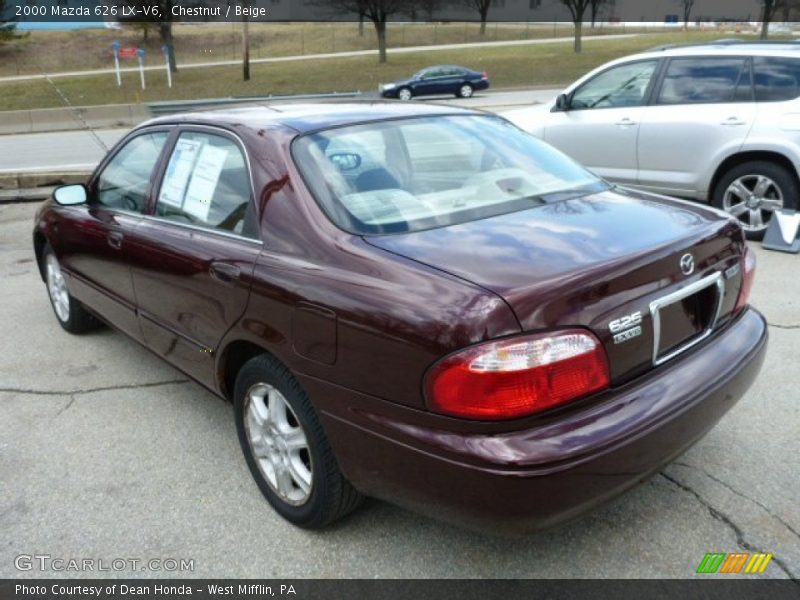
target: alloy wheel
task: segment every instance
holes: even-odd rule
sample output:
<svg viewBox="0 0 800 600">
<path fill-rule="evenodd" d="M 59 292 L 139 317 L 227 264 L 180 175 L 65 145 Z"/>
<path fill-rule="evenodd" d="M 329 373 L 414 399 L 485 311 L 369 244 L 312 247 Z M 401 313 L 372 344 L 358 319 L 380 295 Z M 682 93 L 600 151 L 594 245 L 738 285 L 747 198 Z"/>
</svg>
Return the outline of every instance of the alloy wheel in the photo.
<svg viewBox="0 0 800 600">
<path fill-rule="evenodd" d="M 784 200 L 782 191 L 775 181 L 765 175 L 757 174 L 749 174 L 735 179 L 726 190 L 723 197 L 723 209 L 740 220 L 742 227 L 748 232 L 759 232 L 765 230 L 774 212 L 784 207 Z"/>
<path fill-rule="evenodd" d="M 401 89 L 398 93 L 398 98 L 403 101 L 406 101 L 411 100 L 412 96 L 411 90 L 403 88 L 405 89 Z"/>
<path fill-rule="evenodd" d="M 281 392 L 269 384 L 259 383 L 249 389 L 245 398 L 245 429 L 250 449 L 262 474 L 272 490 L 282 501 L 294 506 L 300 506 L 309 500 L 313 485 L 313 472 L 307 436 L 294 412 Z"/>
<path fill-rule="evenodd" d="M 472 96 L 473 94 L 473 90 L 471 86 L 469 85 L 463 85 L 460 89 L 460 96 L 463 98 L 468 98 Z"/>
<path fill-rule="evenodd" d="M 58 261 L 54 255 L 51 253 L 47 255 L 46 264 L 46 274 L 47 286 L 54 310 L 58 318 L 63 322 L 69 321 L 70 315 L 70 302 L 65 280 Z"/>
</svg>

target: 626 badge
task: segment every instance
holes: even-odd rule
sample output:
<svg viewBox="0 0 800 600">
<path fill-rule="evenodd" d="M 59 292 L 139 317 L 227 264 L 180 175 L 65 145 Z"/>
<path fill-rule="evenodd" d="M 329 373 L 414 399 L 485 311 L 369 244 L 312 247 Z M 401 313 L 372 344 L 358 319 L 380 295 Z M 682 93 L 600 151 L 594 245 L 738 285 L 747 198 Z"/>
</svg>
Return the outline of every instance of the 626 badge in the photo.
<svg viewBox="0 0 800 600">
<path fill-rule="evenodd" d="M 642 319 L 642 314 L 640 310 L 629 315 L 624 316 L 609 323 L 609 329 L 614 335 L 613 339 L 615 344 L 619 344 L 630 340 L 641 335 L 642 331 L 641 325 Z"/>
</svg>

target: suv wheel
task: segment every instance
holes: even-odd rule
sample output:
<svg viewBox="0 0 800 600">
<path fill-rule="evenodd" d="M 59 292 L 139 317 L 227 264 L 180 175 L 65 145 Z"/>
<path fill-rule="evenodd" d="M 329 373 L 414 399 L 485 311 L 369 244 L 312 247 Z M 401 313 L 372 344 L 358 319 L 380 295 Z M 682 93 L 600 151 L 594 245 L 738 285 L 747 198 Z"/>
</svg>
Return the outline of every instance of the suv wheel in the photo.
<svg viewBox="0 0 800 600">
<path fill-rule="evenodd" d="M 271 356 L 261 355 L 250 360 L 241 369 L 236 379 L 234 394 L 235 417 L 240 444 L 251 472 L 264 496 L 279 514 L 295 525 L 312 529 L 321 528 L 353 511 L 360 503 L 362 497 L 345 478 L 339 468 L 318 418 L 306 394 L 288 369 Z"/>
<path fill-rule="evenodd" d="M 752 161 L 737 166 L 728 171 L 719 181 L 714 190 L 712 204 L 738 218 L 749 240 L 762 240 L 774 211 L 782 208 L 797 209 L 798 186 L 795 176 L 781 165 L 766 161 Z"/>
</svg>

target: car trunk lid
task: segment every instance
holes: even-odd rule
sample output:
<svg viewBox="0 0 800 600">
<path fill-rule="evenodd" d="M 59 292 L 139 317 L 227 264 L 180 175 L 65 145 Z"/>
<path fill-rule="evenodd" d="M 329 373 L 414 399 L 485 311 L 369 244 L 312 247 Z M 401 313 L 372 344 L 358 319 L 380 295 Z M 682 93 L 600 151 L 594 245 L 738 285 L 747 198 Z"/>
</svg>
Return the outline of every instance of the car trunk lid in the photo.
<svg viewBox="0 0 800 600">
<path fill-rule="evenodd" d="M 511 306 L 524 332 L 579 326 L 591 329 L 604 345 L 608 355 L 613 383 L 623 382 L 667 360 L 725 323 L 733 311 L 741 282 L 739 260 L 744 248 L 740 228 L 729 218 L 716 211 L 677 200 L 617 189 L 577 199 L 560 201 L 519 212 L 413 233 L 365 238 L 370 244 L 450 273 L 495 292 Z M 680 262 L 688 262 L 691 256 L 692 268 Z"/>
</svg>

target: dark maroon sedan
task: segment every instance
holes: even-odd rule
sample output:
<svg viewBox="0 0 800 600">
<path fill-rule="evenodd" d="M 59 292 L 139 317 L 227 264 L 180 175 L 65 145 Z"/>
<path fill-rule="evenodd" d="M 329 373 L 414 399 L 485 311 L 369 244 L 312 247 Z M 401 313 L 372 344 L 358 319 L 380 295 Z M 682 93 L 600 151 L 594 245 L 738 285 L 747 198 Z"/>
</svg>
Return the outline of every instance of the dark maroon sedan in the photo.
<svg viewBox="0 0 800 600">
<path fill-rule="evenodd" d="M 103 321 L 122 331 L 215 393 L 233 402 L 241 446 L 254 478 L 271 505 L 291 523 L 321 528 L 356 508 L 362 495 L 374 496 L 452 521 L 516 532 L 545 527 L 574 516 L 643 480 L 692 445 L 741 397 L 760 370 L 768 336 L 763 318 L 747 305 L 755 264 L 736 221 L 713 209 L 609 186 L 558 152 L 494 115 L 443 107 L 376 103 L 277 107 L 161 118 L 137 127 L 114 148 L 85 186 L 60 187 L 37 214 L 33 238 L 36 255 L 58 322 L 69 332 L 81 334 Z"/>
</svg>

